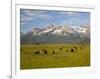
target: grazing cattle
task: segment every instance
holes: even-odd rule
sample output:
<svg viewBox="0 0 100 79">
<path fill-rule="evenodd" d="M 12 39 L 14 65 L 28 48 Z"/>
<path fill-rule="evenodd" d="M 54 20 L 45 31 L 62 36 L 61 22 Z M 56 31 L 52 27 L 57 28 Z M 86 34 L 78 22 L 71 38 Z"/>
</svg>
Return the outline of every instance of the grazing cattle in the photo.
<svg viewBox="0 0 100 79">
<path fill-rule="evenodd" d="M 22 49 L 19 50 L 22 51 Z"/>
<path fill-rule="evenodd" d="M 44 54 L 48 54 L 48 51 L 44 49 L 43 50 Z"/>
<path fill-rule="evenodd" d="M 52 54 L 55 54 L 55 51 L 53 49 Z"/>
<path fill-rule="evenodd" d="M 36 54 L 34 55 L 37 55 L 41 53 L 38 51 L 34 53 Z"/>
<path fill-rule="evenodd" d="M 75 48 L 77 51 L 77 47 L 76 46 L 72 47 Z"/>
<path fill-rule="evenodd" d="M 81 50 L 84 48 L 80 47 Z"/>
<path fill-rule="evenodd" d="M 59 48 L 59 50 L 62 50 L 62 48 Z"/>
<path fill-rule="evenodd" d="M 70 49 L 71 52 L 74 52 L 74 49 Z"/>
<path fill-rule="evenodd" d="M 36 45 L 40 45 L 40 43 L 36 43 Z"/>
<path fill-rule="evenodd" d="M 68 48 L 66 51 L 69 52 Z"/>
</svg>

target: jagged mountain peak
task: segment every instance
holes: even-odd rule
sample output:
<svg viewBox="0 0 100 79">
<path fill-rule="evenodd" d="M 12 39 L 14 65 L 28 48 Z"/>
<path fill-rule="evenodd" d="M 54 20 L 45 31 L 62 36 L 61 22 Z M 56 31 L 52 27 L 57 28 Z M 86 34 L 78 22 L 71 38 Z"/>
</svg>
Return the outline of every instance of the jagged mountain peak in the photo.
<svg viewBox="0 0 100 79">
<path fill-rule="evenodd" d="M 20 37 L 22 38 L 21 41 L 23 44 L 30 44 L 38 42 L 43 43 L 76 43 L 77 41 L 77 43 L 81 42 L 85 42 L 84 41 L 88 43 L 89 43 L 90 35 L 90 27 L 88 26 L 82 26 L 78 28 L 72 28 L 65 25 L 57 25 L 59 26 L 55 25 L 50 25 L 50 26 L 42 28 L 33 28 L 32 31 L 28 32 L 29 33 L 23 34 L 25 35 Z"/>
<path fill-rule="evenodd" d="M 33 28 L 33 32 L 32 30 L 33 34 L 34 35 L 38 35 L 45 34 L 49 34 L 52 35 L 50 34 L 55 35 L 67 35 L 69 33 L 74 33 L 74 30 L 71 28 L 70 27 L 61 25 L 55 26 L 52 24 L 50 25 L 49 26 L 45 28 L 40 28 L 42 29 L 38 28 Z"/>
<path fill-rule="evenodd" d="M 61 36 L 65 35 L 68 36 L 70 34 L 77 34 L 75 33 L 79 34 L 77 33 L 82 34 L 88 35 L 87 34 L 89 35 L 90 31 L 90 27 L 88 26 L 81 26 L 78 28 L 77 29 L 69 27 L 66 25 L 54 25 L 52 24 L 47 27 L 41 28 L 37 28 L 33 27 L 31 33 L 31 34 L 36 35 L 63 35 Z M 30 33 L 30 32 L 29 31 L 29 33 Z"/>
<path fill-rule="evenodd" d="M 90 33 L 90 27 L 88 26 L 80 26 L 80 28 L 78 30 L 79 33 L 85 33 L 83 34 Z"/>
</svg>

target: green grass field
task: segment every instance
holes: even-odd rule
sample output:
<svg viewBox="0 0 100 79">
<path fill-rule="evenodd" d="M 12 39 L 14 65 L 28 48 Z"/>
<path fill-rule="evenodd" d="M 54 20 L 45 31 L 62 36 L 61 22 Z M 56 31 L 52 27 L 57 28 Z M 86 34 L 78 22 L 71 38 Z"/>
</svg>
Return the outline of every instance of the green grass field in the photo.
<svg viewBox="0 0 100 79">
<path fill-rule="evenodd" d="M 68 67 L 79 67 L 90 66 L 90 45 L 73 44 L 44 44 L 44 45 L 42 44 L 40 45 L 21 45 L 20 54 L 20 69 L 31 69 L 46 68 L 53 68 Z M 44 54 L 43 48 L 44 49 L 48 51 L 47 54 Z M 74 52 L 71 52 L 70 49 L 74 49 Z M 37 51 L 39 51 L 39 54 L 36 54 Z M 74 46 L 78 48 L 76 49 L 72 48 L 75 47 Z M 53 55 L 53 51 L 55 52 Z M 59 49 L 62 48 L 62 50 Z"/>
</svg>

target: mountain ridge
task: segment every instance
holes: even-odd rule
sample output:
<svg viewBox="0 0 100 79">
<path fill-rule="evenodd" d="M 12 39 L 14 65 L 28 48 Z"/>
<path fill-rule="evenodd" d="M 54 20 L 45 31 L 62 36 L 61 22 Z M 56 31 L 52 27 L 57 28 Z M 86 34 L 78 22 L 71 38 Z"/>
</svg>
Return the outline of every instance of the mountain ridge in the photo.
<svg viewBox="0 0 100 79">
<path fill-rule="evenodd" d="M 90 41 L 90 27 L 88 26 L 79 26 L 81 27 L 76 29 L 66 26 L 59 25 L 59 26 L 50 25 L 50 26 L 43 28 L 34 28 L 29 32 L 25 34 L 24 33 L 22 37 L 21 35 L 21 42 L 22 44 L 26 44 L 30 43 L 28 44 L 34 43 L 38 43 L 36 42 L 41 43 L 75 43 L 84 42 L 84 39 L 86 43 L 89 43 Z"/>
</svg>

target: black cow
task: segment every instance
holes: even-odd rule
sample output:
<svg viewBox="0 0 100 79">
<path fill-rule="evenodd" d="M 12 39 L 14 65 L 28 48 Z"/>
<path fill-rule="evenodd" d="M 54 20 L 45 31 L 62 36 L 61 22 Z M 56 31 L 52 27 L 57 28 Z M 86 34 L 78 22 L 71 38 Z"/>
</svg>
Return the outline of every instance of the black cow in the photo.
<svg viewBox="0 0 100 79">
<path fill-rule="evenodd" d="M 53 49 L 52 54 L 55 54 L 55 51 Z"/>
<path fill-rule="evenodd" d="M 71 52 L 74 52 L 74 49 L 70 49 Z"/>
<path fill-rule="evenodd" d="M 40 51 L 36 51 L 38 52 L 35 52 L 35 56 L 36 55 L 40 54 Z"/>
<path fill-rule="evenodd" d="M 62 48 L 59 48 L 59 50 L 62 50 Z"/>
<path fill-rule="evenodd" d="M 43 50 L 44 54 L 48 54 L 48 51 L 44 49 Z"/>
<path fill-rule="evenodd" d="M 69 52 L 68 48 L 66 51 Z"/>
<path fill-rule="evenodd" d="M 22 49 L 19 50 L 22 51 Z"/>
<path fill-rule="evenodd" d="M 40 43 L 36 43 L 36 45 L 40 45 Z"/>
</svg>

